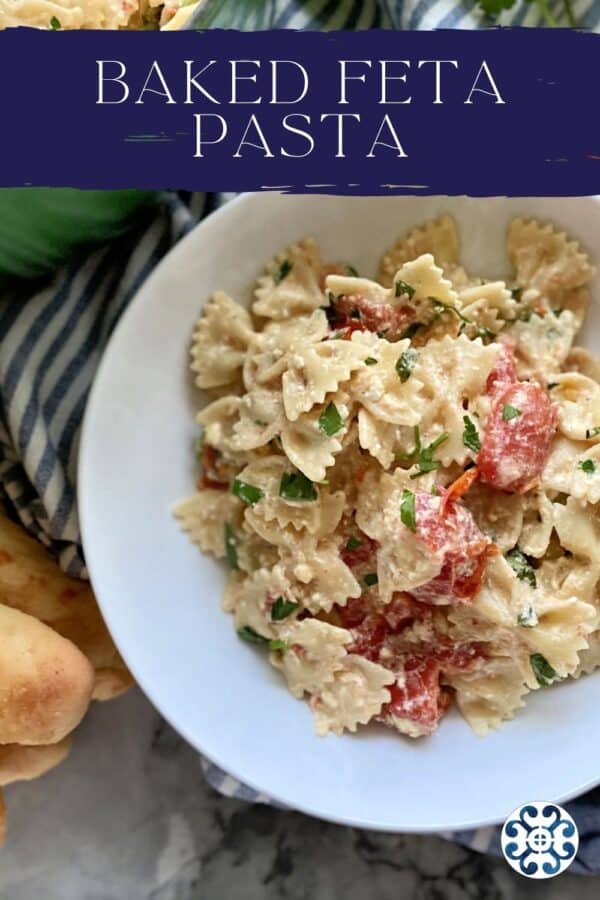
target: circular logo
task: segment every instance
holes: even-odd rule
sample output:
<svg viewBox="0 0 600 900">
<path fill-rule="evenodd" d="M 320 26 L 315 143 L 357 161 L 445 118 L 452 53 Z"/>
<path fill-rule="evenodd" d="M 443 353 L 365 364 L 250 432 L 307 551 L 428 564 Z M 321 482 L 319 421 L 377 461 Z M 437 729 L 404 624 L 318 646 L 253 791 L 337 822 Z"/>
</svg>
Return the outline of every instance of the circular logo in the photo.
<svg viewBox="0 0 600 900">
<path fill-rule="evenodd" d="M 573 819 L 567 811 L 560 806 L 546 801 L 532 801 L 514 810 L 505 821 L 501 835 L 501 847 L 506 860 L 512 868 L 520 874 L 530 878 L 539 879 L 551 878 L 562 873 L 569 867 L 576 855 L 579 843 L 578 829 Z"/>
</svg>

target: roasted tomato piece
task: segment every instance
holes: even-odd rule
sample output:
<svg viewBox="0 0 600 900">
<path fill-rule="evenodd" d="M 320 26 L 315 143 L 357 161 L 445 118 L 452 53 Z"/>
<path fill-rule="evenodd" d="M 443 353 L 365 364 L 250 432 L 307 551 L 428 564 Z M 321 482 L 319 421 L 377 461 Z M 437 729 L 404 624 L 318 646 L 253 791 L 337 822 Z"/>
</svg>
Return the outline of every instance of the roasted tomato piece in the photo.
<svg viewBox="0 0 600 900">
<path fill-rule="evenodd" d="M 416 316 L 414 308 L 408 305 L 396 306 L 390 303 L 378 303 L 368 298 L 358 295 L 344 295 L 333 299 L 327 313 L 330 325 L 334 330 L 343 329 L 368 331 L 384 335 L 387 340 L 393 342 L 399 340 Z"/>
<path fill-rule="evenodd" d="M 429 582 L 410 590 L 410 595 L 421 604 L 444 605 L 470 601 L 477 593 L 482 581 L 488 556 L 495 551 L 494 545 L 479 529 L 470 511 L 461 503 L 448 500 L 447 492 L 441 491 L 439 497 L 423 492 L 417 493 L 415 499 L 416 533 L 431 551 L 443 553 L 442 567 L 439 574 Z"/>
<path fill-rule="evenodd" d="M 201 461 L 202 469 L 202 473 L 200 477 L 198 486 L 202 488 L 225 490 L 229 487 L 228 479 L 223 480 L 223 476 L 219 472 L 219 460 L 220 454 L 216 449 L 204 443 L 202 450 L 202 457 Z"/>
<path fill-rule="evenodd" d="M 517 380 L 515 361 L 513 349 L 512 345 L 508 343 L 502 346 L 502 351 L 495 365 L 488 376 L 486 384 L 486 390 L 488 394 L 492 396 L 509 385 L 514 384 Z"/>
<path fill-rule="evenodd" d="M 370 609 L 365 597 L 363 595 L 357 598 L 349 598 L 343 606 L 339 605 L 334 607 L 342 627 L 350 629 L 354 628 L 360 625 L 370 612 Z"/>
<path fill-rule="evenodd" d="M 354 640 L 347 647 L 348 652 L 357 654 L 375 662 L 379 661 L 381 651 L 388 633 L 388 624 L 383 616 L 374 613 L 367 615 L 359 625 L 351 629 Z"/>
<path fill-rule="evenodd" d="M 530 382 L 518 382 L 504 388 L 496 393 L 478 457 L 477 464 L 481 480 L 500 490 L 515 493 L 524 493 L 537 483 L 546 462 L 557 425 L 557 411 L 544 390 L 537 384 Z"/>
<path fill-rule="evenodd" d="M 376 554 L 378 546 L 378 542 L 370 538 L 356 527 L 350 529 L 350 533 L 341 549 L 341 557 L 344 563 L 352 569 L 355 569 L 367 563 L 369 563 L 372 568 L 376 569 Z"/>
<path fill-rule="evenodd" d="M 443 690 L 440 684 L 440 665 L 435 659 L 414 657 L 407 660 L 403 671 L 395 683 L 389 686 L 391 701 L 382 708 L 381 718 L 386 724 L 393 725 L 403 732 L 416 736 L 431 734 L 436 728 L 440 719 L 447 709 L 450 701 L 450 694 Z"/>
<path fill-rule="evenodd" d="M 480 666 L 485 658 L 484 645 L 478 642 L 470 642 L 458 645 L 446 643 L 442 639 L 439 644 L 433 648 L 432 654 L 439 664 L 443 675 L 452 675 L 472 671 Z"/>
</svg>

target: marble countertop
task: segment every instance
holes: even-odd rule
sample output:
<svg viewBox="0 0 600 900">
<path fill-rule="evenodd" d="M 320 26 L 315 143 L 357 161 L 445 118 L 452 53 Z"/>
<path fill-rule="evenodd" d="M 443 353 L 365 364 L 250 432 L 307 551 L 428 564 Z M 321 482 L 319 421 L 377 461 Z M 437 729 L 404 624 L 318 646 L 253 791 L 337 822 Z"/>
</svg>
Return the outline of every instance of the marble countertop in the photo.
<svg viewBox="0 0 600 900">
<path fill-rule="evenodd" d="M 72 755 L 64 765 L 36 783 L 13 785 L 5 791 L 9 812 L 7 840 L 0 859 L 0 900 L 268 900 L 282 897 L 291 900 L 446 900 L 542 900 L 591 900 L 599 895 L 599 879 L 564 875 L 552 881 L 532 882 L 514 874 L 504 862 L 488 858 L 438 838 L 374 833 L 328 824 L 302 815 L 223 798 L 205 784 L 198 756 L 159 716 L 138 690 L 110 704 L 96 704 L 78 733 Z"/>
</svg>

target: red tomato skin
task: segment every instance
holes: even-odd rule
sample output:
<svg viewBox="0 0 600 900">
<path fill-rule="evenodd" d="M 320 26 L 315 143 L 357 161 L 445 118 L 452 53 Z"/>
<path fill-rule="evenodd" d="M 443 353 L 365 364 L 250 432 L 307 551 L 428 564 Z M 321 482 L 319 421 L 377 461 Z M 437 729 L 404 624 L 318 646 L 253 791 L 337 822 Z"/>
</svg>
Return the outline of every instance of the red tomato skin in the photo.
<svg viewBox="0 0 600 900">
<path fill-rule="evenodd" d="M 409 305 L 395 306 L 390 303 L 377 303 L 370 299 L 359 295 L 349 295 L 334 299 L 329 309 L 328 314 L 330 325 L 334 330 L 345 329 L 352 331 L 366 331 L 385 334 L 386 339 L 393 342 L 399 340 L 409 325 L 415 318 L 415 309 Z"/>
<path fill-rule="evenodd" d="M 548 457 L 557 426 L 557 410 L 541 387 L 533 382 L 517 382 L 497 391 L 477 460 L 480 480 L 500 490 L 512 493 L 523 493 L 535 486 L 538 482 Z M 507 405 L 519 410 L 519 415 L 506 421 L 502 413 Z"/>
<path fill-rule="evenodd" d="M 516 368 L 514 353 L 514 347 L 512 343 L 506 342 L 503 346 L 500 354 L 488 377 L 486 384 L 486 391 L 488 395 L 492 396 L 517 381 Z"/>
<path fill-rule="evenodd" d="M 384 706 L 381 713 L 382 720 L 392 726 L 394 718 L 409 720 L 417 726 L 421 735 L 431 734 L 437 727 L 440 719 L 448 707 L 450 700 L 448 693 L 442 690 L 439 677 L 440 673 L 439 665 L 435 659 L 424 659 L 414 658 L 407 661 L 403 672 L 395 683 L 389 686 L 391 698 L 389 703 Z"/>
</svg>

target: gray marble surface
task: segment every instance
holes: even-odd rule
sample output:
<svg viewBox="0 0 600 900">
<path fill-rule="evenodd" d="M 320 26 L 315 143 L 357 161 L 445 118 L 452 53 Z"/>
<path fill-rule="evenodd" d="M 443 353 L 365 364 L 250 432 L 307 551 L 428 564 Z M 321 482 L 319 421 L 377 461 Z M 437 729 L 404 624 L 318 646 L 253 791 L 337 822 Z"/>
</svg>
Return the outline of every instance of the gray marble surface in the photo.
<svg viewBox="0 0 600 900">
<path fill-rule="evenodd" d="M 79 732 L 72 755 L 63 766 L 40 781 L 8 787 L 9 826 L 6 844 L 0 858 L 0 900 L 253 900 L 277 898 L 288 900 L 446 900 L 520 900 L 524 898 L 555 900 L 596 898 L 600 890 L 600 879 L 563 875 L 549 882 L 531 882 L 513 873 L 504 862 L 478 855 L 435 837 L 388 835 L 335 826 L 297 814 L 222 798 L 205 784 L 197 754 L 165 724 L 138 690 L 110 704 L 95 705 Z"/>
</svg>

